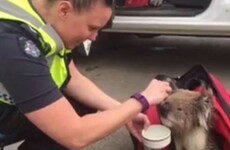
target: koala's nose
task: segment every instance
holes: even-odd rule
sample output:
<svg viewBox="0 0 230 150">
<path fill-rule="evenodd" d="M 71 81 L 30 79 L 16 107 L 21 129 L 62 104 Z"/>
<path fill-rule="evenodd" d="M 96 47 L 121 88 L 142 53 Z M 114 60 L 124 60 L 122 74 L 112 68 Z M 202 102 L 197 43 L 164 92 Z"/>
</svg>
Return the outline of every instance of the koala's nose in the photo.
<svg viewBox="0 0 230 150">
<path fill-rule="evenodd" d="M 159 111 L 161 116 L 165 118 L 166 118 L 171 108 L 171 106 L 169 102 L 166 102 L 162 104 L 159 106 Z"/>
</svg>

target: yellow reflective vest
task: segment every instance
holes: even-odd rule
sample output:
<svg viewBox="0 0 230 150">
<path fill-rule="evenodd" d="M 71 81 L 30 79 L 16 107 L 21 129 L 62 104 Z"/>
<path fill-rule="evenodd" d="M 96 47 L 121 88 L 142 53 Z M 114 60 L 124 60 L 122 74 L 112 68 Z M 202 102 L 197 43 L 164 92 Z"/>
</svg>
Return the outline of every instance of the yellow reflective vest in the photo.
<svg viewBox="0 0 230 150">
<path fill-rule="evenodd" d="M 29 0 L 20 0 L 20 2 L 16 0 L 1 0 L 0 3 L 0 21 L 1 19 L 13 21 L 20 22 L 27 24 L 31 29 L 32 30 L 36 32 L 40 35 L 39 41 L 45 53 L 48 63 L 52 77 L 58 87 L 61 88 L 66 81 L 69 76 L 68 66 L 67 65 L 65 59 L 65 55 L 71 51 L 66 49 L 65 49 L 64 45 L 60 37 L 59 36 L 50 24 L 46 23 L 33 8 L 30 3 Z M 0 81 L 0 93 L 4 94 L 9 95 L 9 94 Z M 0 101 L 5 102 L 3 103 L 12 104 L 6 99 L 4 99 L 0 98 Z"/>
</svg>

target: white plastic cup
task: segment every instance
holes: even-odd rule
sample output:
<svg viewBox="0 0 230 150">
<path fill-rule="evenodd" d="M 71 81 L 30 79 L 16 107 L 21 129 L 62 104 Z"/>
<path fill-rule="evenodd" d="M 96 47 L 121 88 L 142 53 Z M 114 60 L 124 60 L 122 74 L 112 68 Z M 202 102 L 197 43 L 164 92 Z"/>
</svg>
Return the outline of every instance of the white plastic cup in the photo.
<svg viewBox="0 0 230 150">
<path fill-rule="evenodd" d="M 145 150 L 158 150 L 162 149 L 166 147 L 170 144 L 171 140 L 171 133 L 170 129 L 162 125 L 150 125 L 147 129 L 142 131 L 143 143 L 145 147 Z"/>
</svg>

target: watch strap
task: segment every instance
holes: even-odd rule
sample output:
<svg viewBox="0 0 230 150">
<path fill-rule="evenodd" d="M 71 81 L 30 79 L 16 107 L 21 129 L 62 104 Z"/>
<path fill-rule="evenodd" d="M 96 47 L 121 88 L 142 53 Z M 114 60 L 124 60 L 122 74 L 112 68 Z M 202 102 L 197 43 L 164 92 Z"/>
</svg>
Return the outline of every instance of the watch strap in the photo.
<svg viewBox="0 0 230 150">
<path fill-rule="evenodd" d="M 146 98 L 146 97 L 141 94 L 137 92 L 138 93 L 135 93 L 130 97 L 136 99 L 137 101 L 141 103 L 142 107 L 142 111 L 140 112 L 145 112 L 149 107 L 150 106 L 147 99 Z"/>
</svg>

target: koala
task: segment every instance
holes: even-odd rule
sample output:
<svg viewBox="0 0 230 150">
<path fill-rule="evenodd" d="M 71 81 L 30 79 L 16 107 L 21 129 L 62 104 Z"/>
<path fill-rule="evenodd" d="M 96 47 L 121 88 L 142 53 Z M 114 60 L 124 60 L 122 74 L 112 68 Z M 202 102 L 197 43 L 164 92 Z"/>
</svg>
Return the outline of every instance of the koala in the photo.
<svg viewBox="0 0 230 150">
<path fill-rule="evenodd" d="M 172 133 L 172 138 L 174 139 L 176 150 L 219 150 L 218 146 L 214 139 L 212 131 L 214 116 L 213 97 L 213 93 L 211 88 L 202 88 L 202 92 L 193 91 L 185 89 L 178 89 L 173 93 L 163 102 L 159 106 L 160 119 L 162 124 L 170 128 Z"/>
</svg>

